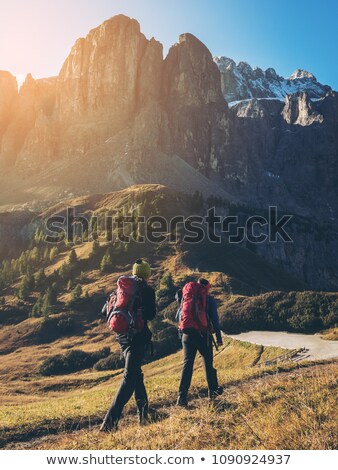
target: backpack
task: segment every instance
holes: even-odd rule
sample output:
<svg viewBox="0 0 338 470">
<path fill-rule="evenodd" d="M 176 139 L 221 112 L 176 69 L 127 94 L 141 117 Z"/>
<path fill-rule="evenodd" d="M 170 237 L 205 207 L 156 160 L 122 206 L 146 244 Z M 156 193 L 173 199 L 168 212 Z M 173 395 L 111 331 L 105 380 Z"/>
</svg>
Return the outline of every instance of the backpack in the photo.
<svg viewBox="0 0 338 470">
<path fill-rule="evenodd" d="M 196 282 L 189 282 L 183 287 L 181 305 L 179 310 L 180 326 L 181 331 L 191 328 L 200 331 L 208 331 L 208 322 L 206 308 L 207 290 L 205 286 Z"/>
<path fill-rule="evenodd" d="M 145 323 L 142 314 L 142 309 L 140 291 L 140 279 L 135 276 L 120 276 L 117 282 L 117 290 L 111 294 L 107 302 L 106 315 L 106 320 L 111 331 L 113 331 L 118 334 L 123 334 L 140 332 L 144 329 Z"/>
</svg>

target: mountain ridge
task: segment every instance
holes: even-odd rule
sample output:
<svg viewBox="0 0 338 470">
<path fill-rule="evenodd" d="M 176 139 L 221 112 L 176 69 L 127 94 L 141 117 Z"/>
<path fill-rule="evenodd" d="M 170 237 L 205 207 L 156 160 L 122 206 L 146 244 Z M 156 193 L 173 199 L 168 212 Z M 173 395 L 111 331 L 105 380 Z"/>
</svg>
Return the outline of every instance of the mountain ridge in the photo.
<svg viewBox="0 0 338 470">
<path fill-rule="evenodd" d="M 320 99 L 313 100 L 308 92 L 298 92 L 285 98 L 285 103 L 275 99 L 250 99 L 229 107 L 223 96 L 221 74 L 208 49 L 198 38 L 188 33 L 182 35 L 163 58 L 162 45 L 154 39 L 149 40 L 142 34 L 138 23 L 124 16 L 117 16 L 107 21 L 76 42 L 56 79 L 35 80 L 29 75 L 18 93 L 14 91 L 15 78 L 6 74 L 0 93 L 9 98 L 0 103 L 0 196 L 3 207 L 28 203 L 39 206 L 39 201 L 63 199 L 83 194 L 105 193 L 135 184 L 161 183 L 188 194 L 199 189 L 206 199 L 212 195 L 253 209 L 265 210 L 272 205 L 284 212 L 304 217 L 309 221 L 310 233 L 305 233 L 297 223 L 295 248 L 276 246 L 257 247 L 260 253 L 271 261 L 285 264 L 304 279 L 310 279 L 312 285 L 333 289 L 336 284 L 337 274 L 332 262 L 338 252 L 336 229 L 338 218 L 338 94 L 330 90 Z M 314 235 L 318 224 L 326 235 L 320 238 L 321 253 Z M 313 80 L 312 75 L 296 72 L 297 80 Z M 251 74 L 251 67 L 243 63 L 240 68 Z M 269 68 L 266 73 L 274 78 L 275 72 Z M 306 253 L 313 253 L 309 260 Z M 325 245 L 325 237 L 331 241 Z"/>
<path fill-rule="evenodd" d="M 265 71 L 258 67 L 252 68 L 247 62 L 241 61 L 236 64 L 234 60 L 224 56 L 215 56 L 214 60 L 220 71 L 221 75 L 222 91 L 225 99 L 228 103 L 247 99 L 258 98 L 276 98 L 282 100 L 288 95 L 301 92 L 307 92 L 312 99 L 317 99 L 322 97 L 332 90 L 330 86 L 319 83 L 314 75 L 310 72 L 300 69 L 296 69 L 289 77 L 285 78 L 277 74 L 274 68 L 268 68 Z"/>
</svg>

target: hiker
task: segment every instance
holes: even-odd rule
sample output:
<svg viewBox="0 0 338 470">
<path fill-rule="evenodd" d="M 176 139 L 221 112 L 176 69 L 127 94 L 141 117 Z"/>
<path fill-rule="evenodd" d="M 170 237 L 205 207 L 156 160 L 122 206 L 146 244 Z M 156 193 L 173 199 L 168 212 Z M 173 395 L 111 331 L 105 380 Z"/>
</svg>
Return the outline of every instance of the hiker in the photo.
<svg viewBox="0 0 338 470">
<path fill-rule="evenodd" d="M 119 387 L 111 406 L 107 412 L 100 429 L 101 431 L 108 432 L 116 429 L 124 407 L 134 393 L 141 426 L 148 421 L 148 399 L 143 379 L 143 375 L 141 367 L 144 358 L 146 346 L 150 344 L 152 335 L 147 325 L 147 321 L 151 320 L 156 316 L 155 294 L 154 289 L 146 283 L 151 274 L 151 267 L 144 259 L 138 259 L 133 266 L 132 275 L 119 277 L 117 293 L 113 295 L 113 307 L 110 316 L 110 328 L 114 331 L 123 331 L 124 322 L 131 309 L 138 314 L 135 321 L 134 329 L 126 327 L 126 332 L 115 334 L 125 359 L 124 373 Z M 124 311 L 115 307 L 122 302 L 127 301 L 127 307 Z M 128 285 L 134 285 L 132 294 L 128 293 Z M 109 300 L 104 307 L 109 316 Z M 135 326 L 138 322 L 138 327 Z"/>
<path fill-rule="evenodd" d="M 223 387 L 219 386 L 217 376 L 217 372 L 213 365 L 213 341 L 212 332 L 215 331 L 218 346 L 223 345 L 216 303 L 215 299 L 209 294 L 210 284 L 208 280 L 204 279 L 199 279 L 198 283 L 194 282 L 189 282 L 180 290 L 176 294 L 176 299 L 179 304 L 179 309 L 178 314 L 180 322 L 180 329 L 182 336 L 182 341 L 184 356 L 183 366 L 179 388 L 179 393 L 177 401 L 177 405 L 182 406 L 187 406 L 188 400 L 187 401 L 188 392 L 191 382 L 194 362 L 198 350 L 203 358 L 208 387 L 208 397 L 212 400 L 217 396 L 223 394 Z"/>
</svg>

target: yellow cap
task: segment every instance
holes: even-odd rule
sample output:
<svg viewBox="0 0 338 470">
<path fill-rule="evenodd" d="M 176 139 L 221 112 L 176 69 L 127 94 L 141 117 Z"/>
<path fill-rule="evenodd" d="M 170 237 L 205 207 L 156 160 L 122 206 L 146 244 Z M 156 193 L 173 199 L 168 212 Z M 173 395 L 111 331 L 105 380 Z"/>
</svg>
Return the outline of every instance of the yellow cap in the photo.
<svg viewBox="0 0 338 470">
<path fill-rule="evenodd" d="M 151 268 L 149 264 L 149 263 L 142 259 L 137 259 L 133 266 L 132 273 L 133 275 L 144 279 L 148 279 L 151 275 Z"/>
</svg>

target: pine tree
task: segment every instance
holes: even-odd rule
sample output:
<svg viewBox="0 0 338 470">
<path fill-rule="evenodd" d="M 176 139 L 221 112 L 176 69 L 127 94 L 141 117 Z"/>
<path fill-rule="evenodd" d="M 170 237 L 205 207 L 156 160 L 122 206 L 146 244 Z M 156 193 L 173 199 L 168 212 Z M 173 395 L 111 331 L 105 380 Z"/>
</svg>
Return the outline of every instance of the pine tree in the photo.
<svg viewBox="0 0 338 470">
<path fill-rule="evenodd" d="M 47 291 L 45 295 L 43 297 L 41 302 L 41 306 L 40 311 L 41 309 L 41 314 L 45 317 L 49 316 L 50 310 L 50 305 L 51 307 L 49 296 L 49 292 Z"/>
<path fill-rule="evenodd" d="M 28 288 L 30 291 L 34 289 L 35 285 L 35 280 L 34 275 L 33 275 L 30 267 L 28 267 L 26 275 Z"/>
<path fill-rule="evenodd" d="M 17 294 L 20 299 L 25 300 L 26 300 L 30 292 L 30 281 L 26 274 L 22 279 L 19 286 Z"/>
<path fill-rule="evenodd" d="M 77 284 L 75 288 L 73 290 L 71 295 L 71 299 L 72 301 L 76 301 L 78 299 L 82 296 L 82 288 L 80 284 Z"/>
<path fill-rule="evenodd" d="M 56 287 L 55 283 L 50 287 L 48 287 L 42 299 L 41 306 L 41 312 L 43 316 L 48 316 L 50 312 L 50 307 L 55 304 L 57 299 L 56 292 Z"/>
<path fill-rule="evenodd" d="M 111 247 L 109 247 L 106 252 L 101 261 L 100 267 L 101 271 L 106 272 L 110 270 L 112 265 L 112 256 L 113 248 Z"/>
<path fill-rule="evenodd" d="M 60 277 L 62 280 L 66 280 L 69 275 L 70 271 L 70 267 L 68 263 L 63 263 L 59 269 L 58 273 Z"/>
<path fill-rule="evenodd" d="M 43 255 L 43 261 L 46 262 L 50 260 L 50 252 L 48 247 L 47 246 L 44 250 Z"/>
<path fill-rule="evenodd" d="M 99 254 L 100 250 L 100 245 L 98 241 L 96 240 L 94 240 L 92 247 L 91 255 L 92 257 L 96 257 Z"/>
<path fill-rule="evenodd" d="M 55 246 L 54 245 L 50 251 L 49 256 L 49 260 L 52 261 L 54 260 L 58 253 L 58 248 Z"/>
<path fill-rule="evenodd" d="M 170 291 L 174 289 L 175 287 L 172 277 L 171 273 L 169 272 L 162 277 L 161 282 L 162 286 L 167 290 Z"/>
<path fill-rule="evenodd" d="M 56 304 L 57 300 L 57 285 L 54 281 L 50 289 L 50 297 L 51 305 L 52 305 Z"/>
<path fill-rule="evenodd" d="M 35 277 L 35 285 L 38 287 L 42 287 L 46 279 L 46 276 L 43 268 L 40 268 L 36 274 Z"/>
<path fill-rule="evenodd" d="M 72 248 L 70 252 L 68 260 L 68 264 L 73 267 L 78 262 L 78 258 L 75 250 Z"/>
<path fill-rule="evenodd" d="M 33 307 L 31 313 L 30 317 L 36 317 L 41 315 L 42 311 L 42 306 L 43 304 L 42 297 L 39 297 Z"/>
<path fill-rule="evenodd" d="M 30 260 L 33 264 L 37 264 L 38 263 L 40 259 L 40 255 L 38 247 L 35 246 L 31 251 L 30 256 Z"/>
<path fill-rule="evenodd" d="M 18 262 L 20 274 L 24 274 L 24 273 L 26 269 L 26 260 L 24 252 L 20 255 Z"/>
<path fill-rule="evenodd" d="M 102 272 L 106 272 L 109 271 L 111 265 L 111 261 L 110 256 L 106 253 L 103 257 L 100 264 L 100 269 Z"/>
</svg>

